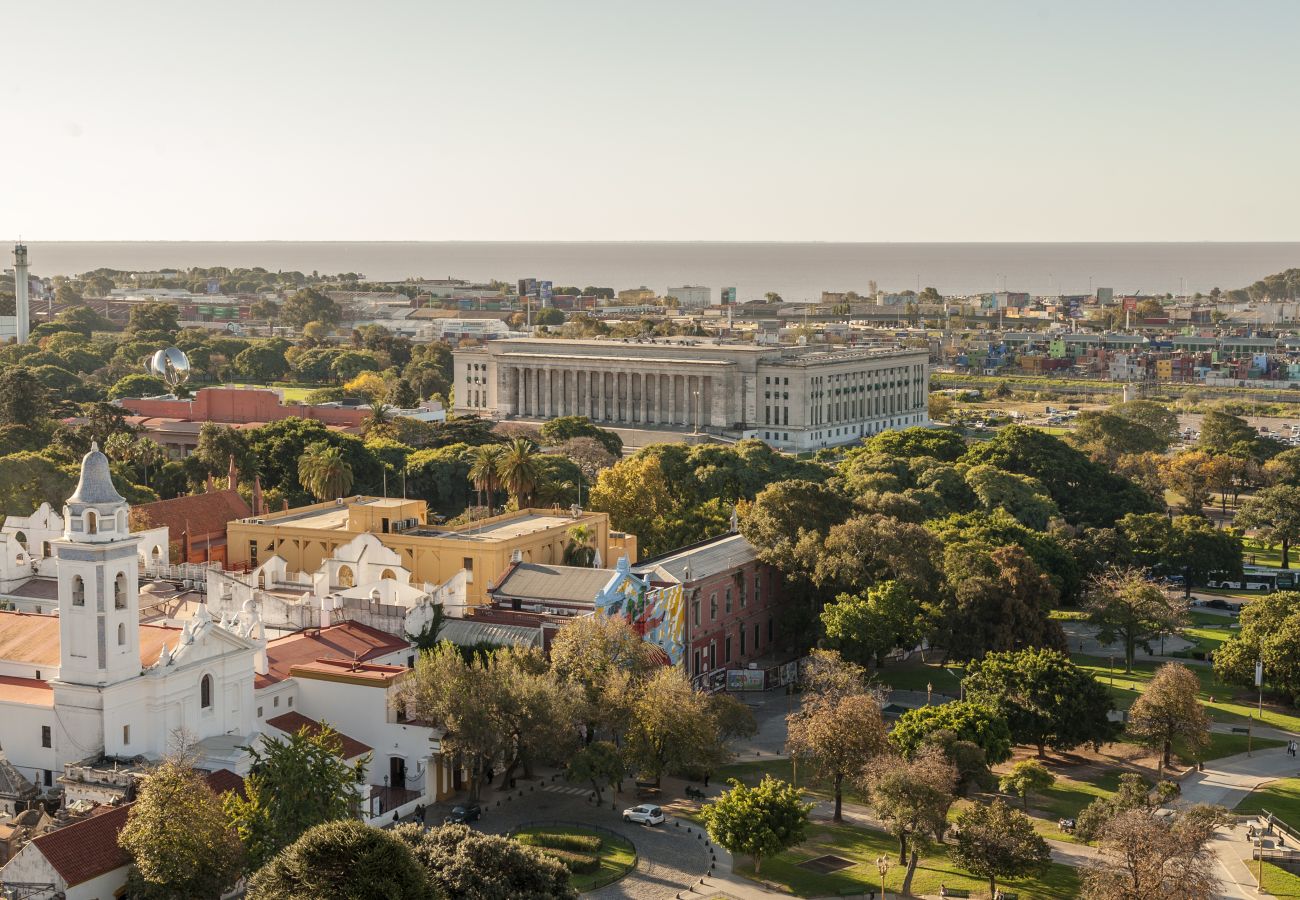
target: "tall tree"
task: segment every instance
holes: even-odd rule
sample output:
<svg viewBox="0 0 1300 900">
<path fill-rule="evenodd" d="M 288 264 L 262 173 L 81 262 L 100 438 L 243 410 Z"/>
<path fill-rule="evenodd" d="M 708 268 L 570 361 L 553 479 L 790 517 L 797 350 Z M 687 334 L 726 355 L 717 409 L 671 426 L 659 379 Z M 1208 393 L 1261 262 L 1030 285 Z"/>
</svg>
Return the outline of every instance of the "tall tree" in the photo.
<svg viewBox="0 0 1300 900">
<path fill-rule="evenodd" d="M 909 758 L 934 741 L 939 732 L 948 732 L 956 741 L 968 741 L 983 749 L 988 763 L 997 764 L 1010 759 L 1012 746 L 1011 735 L 1005 719 L 993 707 L 968 700 L 918 707 L 907 711 L 898 720 L 889 735 L 889 741 L 900 754 Z"/>
<path fill-rule="evenodd" d="M 1245 500 L 1233 523 L 1239 528 L 1253 530 L 1268 544 L 1281 544 L 1281 569 L 1289 568 L 1289 551 L 1294 542 L 1300 541 L 1300 486 L 1280 484 L 1262 490 Z"/>
<path fill-rule="evenodd" d="M 217 900 L 237 882 L 242 870 L 242 850 L 238 836 L 227 821 L 221 802 L 200 773 L 181 758 L 168 758 L 143 779 L 118 840 L 119 846 L 131 856 L 132 866 L 128 881 L 130 896 L 148 900 L 167 900 L 180 897 L 196 900 Z"/>
<path fill-rule="evenodd" d="M 604 790 L 611 786 L 620 784 L 626 774 L 626 764 L 617 746 L 610 741 L 594 741 L 572 755 L 565 770 L 565 779 L 571 782 L 590 784 L 598 806 L 602 803 Z"/>
<path fill-rule="evenodd" d="M 921 851 L 930 841 L 940 839 L 947 826 L 947 814 L 955 798 L 953 793 L 958 779 L 957 770 L 940 749 L 932 746 L 923 749 L 910 760 L 899 757 L 887 757 L 870 766 L 865 781 L 873 809 L 899 841 L 899 864 L 908 867 L 899 894 L 908 896 Z"/>
<path fill-rule="evenodd" d="M 1058 651 L 1039 649 L 993 653 L 971 662 L 963 682 L 966 697 L 973 702 L 987 704 L 1006 718 L 1013 740 L 1036 746 L 1039 758 L 1045 757 L 1045 747 L 1069 751 L 1082 744 L 1099 745 L 1113 738 L 1116 729 L 1109 719 L 1112 704 L 1108 692 L 1091 674 L 1073 664 L 1066 655 Z"/>
<path fill-rule="evenodd" d="M 735 779 L 730 780 L 732 787 L 702 808 L 701 816 L 711 838 L 730 853 L 749 855 L 756 874 L 760 872 L 762 860 L 803 842 L 807 834 L 808 816 L 813 804 L 803 802 L 797 789 L 766 774 L 760 784 L 752 788 Z"/>
<path fill-rule="evenodd" d="M 711 769 L 726 761 L 727 753 L 714 712 L 706 696 L 693 690 L 684 671 L 676 667 L 661 667 L 639 685 L 630 713 L 630 722 L 624 741 L 625 754 L 630 764 L 641 776 L 659 783 L 663 775 L 690 767 Z"/>
<path fill-rule="evenodd" d="M 1187 749 L 1196 752 L 1209 745 L 1210 720 L 1196 697 L 1200 687 L 1198 679 L 1187 667 L 1176 663 L 1167 663 L 1158 669 L 1146 689 L 1134 703 L 1129 712 L 1128 731 L 1143 744 L 1160 754 L 1162 770 L 1169 765 L 1175 742 L 1180 741 Z"/>
<path fill-rule="evenodd" d="M 834 822 L 842 821 L 843 786 L 846 779 L 851 779 L 886 748 L 886 734 L 879 703 L 875 696 L 867 693 L 853 693 L 845 696 L 806 694 L 800 710 L 788 717 L 787 749 L 792 757 L 808 765 L 818 777 L 832 785 L 835 799 Z"/>
<path fill-rule="evenodd" d="M 491 511 L 495 506 L 495 495 L 499 485 L 498 471 L 500 447 L 490 444 L 485 444 L 474 448 L 471 453 L 472 460 L 469 471 L 469 478 L 479 495 L 480 503 L 487 506 Z"/>
<path fill-rule="evenodd" d="M 1000 800 L 987 804 L 976 803 L 957 817 L 957 842 L 951 854 L 954 860 L 969 872 L 988 881 L 990 898 L 997 895 L 997 878 L 1015 878 L 1028 876 L 1044 871 L 1050 862 L 1050 850 L 1046 842 L 1034 829 L 1029 819 Z"/>
<path fill-rule="evenodd" d="M 990 547 L 979 543 L 948 545 L 944 555 L 944 566 L 948 587 L 940 616 L 942 645 L 957 659 L 975 659 L 989 652 L 1035 647 L 1065 649 L 1065 639 L 1059 624 L 1049 618 L 1048 613 L 1058 594 L 1053 584 L 1021 547 L 1015 546 Z"/>
<path fill-rule="evenodd" d="M 521 508 L 528 506 L 537 487 L 538 479 L 538 464 L 536 447 L 528 439 L 516 438 L 503 448 L 498 458 L 497 469 L 501 484 L 505 487 L 516 507 Z"/>
<path fill-rule="evenodd" d="M 821 612 L 821 619 L 830 647 L 840 652 L 846 659 L 859 664 L 867 664 L 874 661 L 877 666 L 883 665 L 886 654 L 897 647 L 909 650 L 914 647 L 928 631 L 928 615 L 906 587 L 896 581 L 887 581 L 871 587 L 863 594 L 841 594 Z"/>
<path fill-rule="evenodd" d="M 1091 622 L 1098 627 L 1097 638 L 1104 642 L 1122 641 L 1127 672 L 1131 672 L 1136 649 L 1139 645 L 1151 654 L 1151 640 L 1161 634 L 1174 631 L 1186 621 L 1187 603 L 1150 580 L 1143 570 L 1131 569 L 1113 569 L 1095 579 L 1087 601 Z"/>
<path fill-rule="evenodd" d="M 337 732 L 325 725 L 314 734 L 305 728 L 283 740 L 263 737 L 260 743 L 250 748 L 251 772 L 245 780 L 245 797 L 231 791 L 225 797 L 225 810 L 243 842 L 249 863 L 255 868 L 261 866 L 315 825 L 351 817 L 354 813 L 358 798 L 356 784 L 364 779 L 364 771 L 369 762 L 368 755 L 354 767 L 341 757 L 342 741 Z"/>
<path fill-rule="evenodd" d="M 0 424 L 31 425 L 49 413 L 48 391 L 26 365 L 5 366 L 0 373 Z"/>
<path fill-rule="evenodd" d="M 355 820 L 342 820 L 314 826 L 255 872 L 250 881 L 247 896 L 251 900 L 392 900 L 399 897 L 405 900 L 433 900 L 437 896 L 425 872 L 405 842 L 390 833 Z"/>
<path fill-rule="evenodd" d="M 1220 881 L 1216 873 L 1218 862 L 1208 845 L 1219 825 L 1231 821 L 1225 809 L 1201 806 L 1166 814 L 1152 809 L 1131 809 L 1118 814 L 1109 821 L 1100 841 L 1100 858 L 1084 870 L 1081 896 L 1086 900 L 1209 900 L 1220 895 Z"/>
<path fill-rule="evenodd" d="M 339 448 L 319 441 L 307 447 L 298 464 L 299 482 L 319 500 L 339 498 L 349 493 L 353 483 L 353 469 Z"/>
<path fill-rule="evenodd" d="M 1262 663 L 1267 686 L 1285 693 L 1294 702 L 1300 699 L 1300 591 L 1279 591 L 1255 599 L 1241 607 L 1240 630 L 1214 651 L 1214 672 L 1226 682 L 1244 687 L 1253 686 L 1257 661 Z"/>
<path fill-rule="evenodd" d="M 1014 765 L 1011 770 L 999 778 L 999 790 L 1021 797 L 1023 807 L 1028 810 L 1028 797 L 1030 793 L 1040 793 L 1050 788 L 1055 782 L 1055 776 L 1040 763 L 1034 760 L 1022 760 Z"/>
</svg>

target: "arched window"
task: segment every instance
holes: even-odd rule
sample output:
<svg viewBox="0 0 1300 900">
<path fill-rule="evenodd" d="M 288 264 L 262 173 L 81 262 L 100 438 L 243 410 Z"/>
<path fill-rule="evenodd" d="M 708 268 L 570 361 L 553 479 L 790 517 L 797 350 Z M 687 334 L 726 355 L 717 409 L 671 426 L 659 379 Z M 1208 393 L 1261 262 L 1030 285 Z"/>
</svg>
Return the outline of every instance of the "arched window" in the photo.
<svg viewBox="0 0 1300 900">
<path fill-rule="evenodd" d="M 347 566 L 341 566 L 338 571 L 338 583 L 340 587 L 349 588 L 354 585 L 354 574 L 352 569 Z"/>
<path fill-rule="evenodd" d="M 212 706 L 212 689 L 213 685 L 211 675 L 204 675 L 201 680 L 200 691 L 201 708 L 209 710 Z"/>
<path fill-rule="evenodd" d="M 49 541 L 44 541 L 42 544 L 42 557 L 48 558 L 52 556 L 51 546 Z"/>
<path fill-rule="evenodd" d="M 119 646 L 125 646 L 126 642 L 126 632 L 124 623 L 119 623 L 117 627 L 117 641 Z"/>
<path fill-rule="evenodd" d="M 381 580 L 395 580 L 396 577 L 394 572 L 390 569 L 384 569 L 381 574 Z"/>
<path fill-rule="evenodd" d="M 21 544 L 24 549 L 28 549 L 28 544 L 27 539 L 25 535 L 22 531 L 18 531 L 15 535 L 15 539 Z"/>
<path fill-rule="evenodd" d="M 86 512 L 86 532 L 89 534 L 97 534 L 97 514 L 92 510 Z"/>
<path fill-rule="evenodd" d="M 82 576 L 74 576 L 72 582 L 72 602 L 73 606 L 85 606 L 85 585 Z"/>
<path fill-rule="evenodd" d="M 127 579 L 124 573 L 119 572 L 114 581 L 114 608 L 118 610 L 122 610 L 127 608 L 126 596 L 127 592 Z"/>
<path fill-rule="evenodd" d="M 160 546 L 155 545 L 150 554 L 152 563 L 155 565 L 159 565 L 161 561 L 161 550 Z"/>
</svg>

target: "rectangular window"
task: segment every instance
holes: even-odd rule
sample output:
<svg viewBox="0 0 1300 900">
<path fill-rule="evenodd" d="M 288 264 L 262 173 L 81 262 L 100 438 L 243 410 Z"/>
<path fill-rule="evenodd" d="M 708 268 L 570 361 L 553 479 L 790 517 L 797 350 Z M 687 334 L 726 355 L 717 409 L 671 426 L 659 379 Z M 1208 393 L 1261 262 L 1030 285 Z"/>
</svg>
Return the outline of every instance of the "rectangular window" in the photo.
<svg viewBox="0 0 1300 900">
<path fill-rule="evenodd" d="M 739 650 L 741 657 L 744 657 L 746 653 L 746 633 L 743 624 L 739 629 Z"/>
<path fill-rule="evenodd" d="M 287 702 L 287 707 L 292 708 L 294 704 L 294 697 L 289 695 Z"/>
<path fill-rule="evenodd" d="M 774 628 L 773 619 L 769 617 L 767 624 L 767 637 L 769 645 L 774 639 Z"/>
<path fill-rule="evenodd" d="M 732 612 L 732 590 L 730 586 L 725 589 L 724 600 L 724 608 L 726 613 L 729 614 Z"/>
<path fill-rule="evenodd" d="M 699 627 L 701 623 L 701 614 L 700 603 L 698 599 L 695 599 L 692 603 L 692 608 L 693 624 L 695 627 Z"/>
<path fill-rule="evenodd" d="M 278 709 L 280 702 L 280 697 L 276 695 L 273 699 L 273 707 Z"/>
<path fill-rule="evenodd" d="M 250 563 L 255 567 L 258 563 L 258 546 L 256 540 L 249 540 L 249 557 Z"/>
<path fill-rule="evenodd" d="M 257 715 L 258 719 L 262 719 L 264 715 L 264 708 L 261 706 L 257 706 Z"/>
<path fill-rule="evenodd" d="M 731 651 L 732 643 L 731 636 L 727 635 L 724 640 L 724 663 L 730 663 L 731 659 Z"/>
<path fill-rule="evenodd" d="M 126 746 L 130 744 L 130 725 L 123 725 L 123 745 Z"/>
<path fill-rule="evenodd" d="M 756 653 L 760 646 L 760 626 L 756 622 L 753 627 L 753 645 Z"/>
<path fill-rule="evenodd" d="M 717 594 L 715 592 L 710 594 L 710 613 L 711 621 L 716 621 L 718 610 Z"/>
<path fill-rule="evenodd" d="M 698 676 L 701 672 L 701 653 L 698 649 L 693 652 L 693 674 Z"/>
<path fill-rule="evenodd" d="M 52 748 L 52 733 L 51 726 L 41 726 L 41 746 L 44 748 Z"/>
<path fill-rule="evenodd" d="M 473 558 L 465 557 L 463 560 L 463 569 L 471 574 L 473 571 Z"/>
<path fill-rule="evenodd" d="M 52 787 L 53 781 L 53 772 L 50 770 L 44 770 L 43 782 L 45 787 Z"/>
</svg>

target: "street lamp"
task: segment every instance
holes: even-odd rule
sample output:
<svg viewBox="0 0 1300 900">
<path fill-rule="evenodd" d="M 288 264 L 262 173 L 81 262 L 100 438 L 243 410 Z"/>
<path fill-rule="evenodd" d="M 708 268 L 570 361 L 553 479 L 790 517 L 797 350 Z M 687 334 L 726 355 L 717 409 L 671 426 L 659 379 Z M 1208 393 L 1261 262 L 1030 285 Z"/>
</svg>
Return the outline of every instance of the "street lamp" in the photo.
<svg viewBox="0 0 1300 900">
<path fill-rule="evenodd" d="M 883 854 L 876 858 L 876 864 L 881 880 L 881 898 L 884 900 L 886 893 L 885 881 L 890 865 L 889 859 Z"/>
<path fill-rule="evenodd" d="M 927 706 L 931 705 L 933 686 L 931 682 L 927 682 L 926 688 L 927 694 Z"/>
</svg>

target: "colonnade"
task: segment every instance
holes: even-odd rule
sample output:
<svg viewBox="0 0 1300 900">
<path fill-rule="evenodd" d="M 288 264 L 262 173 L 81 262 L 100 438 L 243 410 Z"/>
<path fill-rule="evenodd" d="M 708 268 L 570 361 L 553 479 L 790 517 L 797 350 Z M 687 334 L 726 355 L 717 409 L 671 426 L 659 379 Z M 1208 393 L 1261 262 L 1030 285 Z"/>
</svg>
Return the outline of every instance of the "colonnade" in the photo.
<svg viewBox="0 0 1300 900">
<path fill-rule="evenodd" d="M 498 389 L 516 416 L 547 418 L 570 415 L 588 416 L 592 421 L 629 425 L 633 424 L 698 427 L 714 424 L 712 413 L 716 390 L 722 385 L 713 376 L 632 371 L 611 371 L 501 365 Z"/>
</svg>

